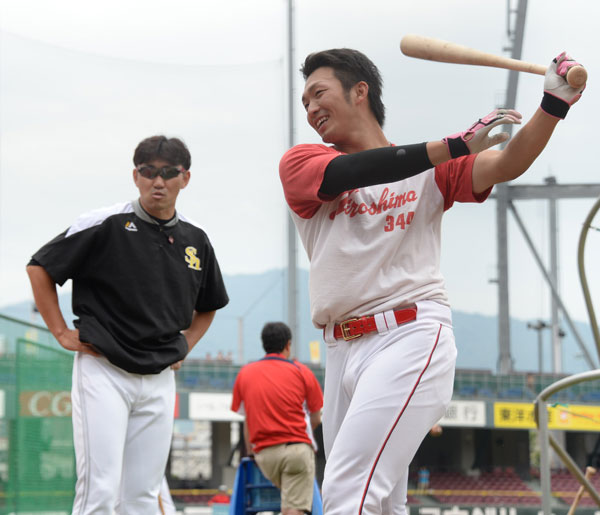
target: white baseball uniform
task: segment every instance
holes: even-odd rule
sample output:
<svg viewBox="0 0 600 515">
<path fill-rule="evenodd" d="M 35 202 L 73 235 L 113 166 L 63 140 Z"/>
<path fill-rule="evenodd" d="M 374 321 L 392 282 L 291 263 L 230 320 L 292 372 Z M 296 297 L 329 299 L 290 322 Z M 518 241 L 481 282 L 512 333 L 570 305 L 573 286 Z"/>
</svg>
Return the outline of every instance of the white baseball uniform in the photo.
<svg viewBox="0 0 600 515">
<path fill-rule="evenodd" d="M 284 155 L 280 164 L 280 174 L 286 198 L 310 261 L 311 318 L 317 327 L 323 327 L 327 350 L 323 423 L 325 452 L 327 459 L 323 488 L 324 512 L 329 515 L 405 513 L 408 467 L 423 438 L 443 414 L 452 394 L 456 355 L 450 310 L 440 267 L 440 235 L 442 214 L 455 202 L 482 202 L 492 189 L 476 196 L 472 192 L 471 173 L 475 155 L 452 160 L 405 180 L 347 191 L 333 199 L 320 197 L 319 190 L 327 164 L 341 152 L 324 145 L 297 145 Z M 347 319 L 374 314 L 378 330 L 350 342 L 333 338 L 333 326 Z M 417 305 L 417 320 L 397 326 L 392 309 Z"/>
<path fill-rule="evenodd" d="M 72 388 L 74 441 L 78 476 L 73 511 L 75 515 L 112 515 L 114 509 L 118 514 L 151 515 L 158 514 L 158 493 L 167 462 L 172 434 L 175 393 L 174 373 L 170 365 L 184 359 L 190 349 L 182 331 L 190 327 L 194 311 L 201 313 L 214 311 L 226 305 L 228 298 L 216 257 L 207 235 L 200 227 L 176 213 L 172 219 L 163 223 L 151 217 L 136 200 L 85 213 L 70 227 L 36 252 L 29 265 L 43 266 L 54 282 L 61 285 L 69 278 L 73 280 L 72 303 L 80 340 L 93 345 L 102 357 L 79 353 L 75 356 Z"/>
</svg>

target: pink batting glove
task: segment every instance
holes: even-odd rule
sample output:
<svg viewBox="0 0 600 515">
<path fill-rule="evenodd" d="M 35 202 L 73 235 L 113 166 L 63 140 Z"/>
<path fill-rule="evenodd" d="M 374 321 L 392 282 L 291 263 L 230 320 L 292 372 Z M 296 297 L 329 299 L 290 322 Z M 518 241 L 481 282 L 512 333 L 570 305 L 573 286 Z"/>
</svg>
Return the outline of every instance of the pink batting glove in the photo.
<svg viewBox="0 0 600 515">
<path fill-rule="evenodd" d="M 489 136 L 490 131 L 498 125 L 509 124 L 520 124 L 522 116 L 520 113 L 512 109 L 499 108 L 494 110 L 488 115 L 474 123 L 470 128 L 463 132 L 452 135 L 447 137 L 442 140 L 447 146 L 452 159 L 462 156 L 480 152 L 508 140 L 509 134 L 504 132 Z"/>
<path fill-rule="evenodd" d="M 560 119 L 564 119 L 571 105 L 578 101 L 585 87 L 578 88 L 574 88 L 569 85 L 566 79 L 567 72 L 572 66 L 582 66 L 572 58 L 566 52 L 562 52 L 560 55 L 553 59 L 545 74 L 544 87 L 544 96 L 540 107 L 547 113 Z"/>
</svg>

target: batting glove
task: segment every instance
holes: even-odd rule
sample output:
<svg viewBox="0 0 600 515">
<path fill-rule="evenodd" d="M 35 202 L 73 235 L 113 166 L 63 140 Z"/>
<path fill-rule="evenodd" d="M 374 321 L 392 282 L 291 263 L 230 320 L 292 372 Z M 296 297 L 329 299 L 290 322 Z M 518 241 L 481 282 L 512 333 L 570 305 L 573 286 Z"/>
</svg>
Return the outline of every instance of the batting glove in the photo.
<svg viewBox="0 0 600 515">
<path fill-rule="evenodd" d="M 545 75 L 544 88 L 544 94 L 541 107 L 545 112 L 560 119 L 564 119 L 571 105 L 578 101 L 585 87 L 577 88 L 573 88 L 567 83 L 566 76 L 569 69 L 574 66 L 581 66 L 565 52 L 563 52 L 553 60 L 547 70 Z"/>
<path fill-rule="evenodd" d="M 447 146 L 451 157 L 455 158 L 466 155 L 477 153 L 507 140 L 510 134 L 502 132 L 489 137 L 490 131 L 498 125 L 507 124 L 520 124 L 522 115 L 515 110 L 500 108 L 493 111 L 488 115 L 474 123 L 468 130 L 447 137 L 442 140 Z"/>
</svg>

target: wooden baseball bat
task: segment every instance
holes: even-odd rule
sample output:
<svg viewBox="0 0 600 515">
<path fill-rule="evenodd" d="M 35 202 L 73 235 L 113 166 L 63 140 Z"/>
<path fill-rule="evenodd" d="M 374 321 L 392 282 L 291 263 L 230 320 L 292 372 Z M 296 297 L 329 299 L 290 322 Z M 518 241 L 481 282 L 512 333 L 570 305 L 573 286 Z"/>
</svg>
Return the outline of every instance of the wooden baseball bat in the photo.
<svg viewBox="0 0 600 515">
<path fill-rule="evenodd" d="M 568 515 L 573 515 L 577 506 L 578 506 L 580 500 L 583 495 L 585 490 L 584 486 L 580 486 L 579 490 L 578 490 L 571 506 L 567 514 Z M 592 475 L 596 473 L 596 469 L 587 465 L 585 473 L 585 478 L 589 480 Z"/>
<path fill-rule="evenodd" d="M 166 514 L 162 500 L 161 496 L 159 493 L 158 500 L 159 507 L 161 514 L 162 515 L 166 515 Z"/>
<path fill-rule="evenodd" d="M 459 64 L 465 64 L 495 67 L 543 75 L 546 73 L 546 66 L 531 63 L 488 53 L 454 43 L 432 38 L 411 34 L 403 37 L 400 44 L 401 52 L 407 56 L 434 61 Z M 587 80 L 587 71 L 581 66 L 573 66 L 568 70 L 566 78 L 570 86 L 576 88 L 582 87 Z"/>
</svg>

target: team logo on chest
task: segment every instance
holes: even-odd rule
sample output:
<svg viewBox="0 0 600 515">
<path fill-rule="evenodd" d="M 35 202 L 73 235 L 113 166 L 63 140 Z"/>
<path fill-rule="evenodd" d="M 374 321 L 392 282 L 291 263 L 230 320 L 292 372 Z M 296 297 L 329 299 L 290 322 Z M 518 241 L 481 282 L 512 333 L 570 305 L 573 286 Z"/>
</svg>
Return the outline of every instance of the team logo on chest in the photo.
<svg viewBox="0 0 600 515">
<path fill-rule="evenodd" d="M 200 260 L 197 256 L 197 248 L 190 246 L 185 248 L 185 253 L 186 255 L 185 260 L 188 264 L 188 267 L 194 270 L 198 271 L 202 270 L 200 266 Z"/>
<path fill-rule="evenodd" d="M 138 231 L 138 230 L 134 222 L 132 221 L 127 221 L 124 226 L 127 231 L 131 231 L 134 232 Z"/>
</svg>

